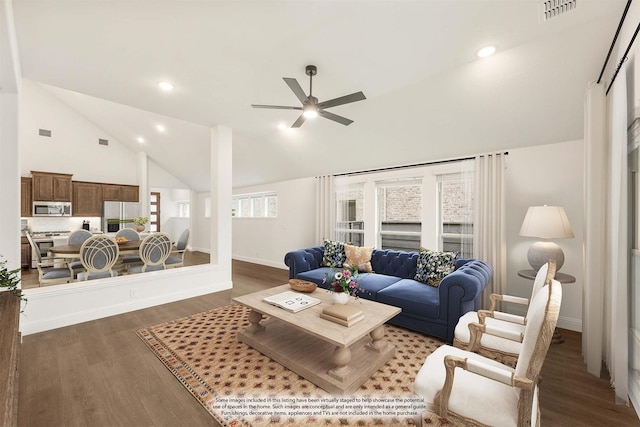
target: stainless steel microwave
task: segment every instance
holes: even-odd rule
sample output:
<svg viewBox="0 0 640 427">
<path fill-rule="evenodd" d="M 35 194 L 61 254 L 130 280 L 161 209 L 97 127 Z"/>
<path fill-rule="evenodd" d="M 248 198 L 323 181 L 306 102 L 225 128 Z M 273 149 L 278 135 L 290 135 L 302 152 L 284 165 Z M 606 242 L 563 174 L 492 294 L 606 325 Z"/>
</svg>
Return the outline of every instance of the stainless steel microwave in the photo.
<svg viewBox="0 0 640 427">
<path fill-rule="evenodd" d="M 33 202 L 33 216 L 71 216 L 72 210 L 71 202 Z"/>
</svg>

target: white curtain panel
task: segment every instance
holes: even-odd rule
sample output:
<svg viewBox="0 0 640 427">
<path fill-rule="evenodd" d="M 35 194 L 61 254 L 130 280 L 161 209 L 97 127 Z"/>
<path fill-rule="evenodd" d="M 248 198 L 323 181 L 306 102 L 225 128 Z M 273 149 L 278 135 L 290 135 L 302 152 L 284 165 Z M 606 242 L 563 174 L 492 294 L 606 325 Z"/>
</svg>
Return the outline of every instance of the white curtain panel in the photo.
<svg viewBox="0 0 640 427">
<path fill-rule="evenodd" d="M 506 231 L 504 177 L 506 165 L 506 156 L 503 152 L 494 154 L 480 155 L 475 157 L 475 176 L 474 183 L 475 189 L 473 247 L 474 257 L 492 265 L 494 273 L 492 280 L 483 294 L 483 308 L 489 308 L 489 297 L 491 293 L 505 293 L 506 279 Z"/>
<path fill-rule="evenodd" d="M 606 106 L 605 85 L 593 83 L 587 88 L 585 99 L 585 132 L 584 183 L 584 220 L 583 275 L 584 279 L 582 321 L 582 353 L 589 373 L 597 377 L 600 375 L 603 358 L 603 346 L 604 300 L 606 241 L 605 236 L 606 220 L 607 144 L 606 121 Z"/>
<path fill-rule="evenodd" d="M 335 222 L 333 203 L 335 190 L 334 189 L 334 176 L 321 176 L 316 178 L 316 228 L 316 244 L 321 245 L 324 238 L 333 239 L 333 233 Z"/>
<path fill-rule="evenodd" d="M 616 399 L 620 402 L 628 403 L 628 293 L 629 283 L 628 279 L 629 253 L 628 218 L 627 113 L 627 103 L 626 66 L 623 66 L 612 88 L 610 123 L 609 190 L 607 208 L 607 266 L 605 287 L 606 291 L 605 302 L 608 302 L 605 312 L 607 316 L 605 323 L 609 330 L 607 335 L 605 360 L 611 375 L 611 382 L 615 389 Z"/>
</svg>

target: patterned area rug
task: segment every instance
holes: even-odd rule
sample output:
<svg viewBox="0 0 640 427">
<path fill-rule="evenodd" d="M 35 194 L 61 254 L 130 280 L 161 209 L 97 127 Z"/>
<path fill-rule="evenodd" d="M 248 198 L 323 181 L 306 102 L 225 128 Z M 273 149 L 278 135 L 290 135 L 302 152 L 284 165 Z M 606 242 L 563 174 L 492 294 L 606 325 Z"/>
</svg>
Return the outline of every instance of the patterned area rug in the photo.
<svg viewBox="0 0 640 427">
<path fill-rule="evenodd" d="M 138 330 L 137 334 L 186 388 L 212 415 L 222 426 L 275 426 L 320 425 L 327 426 L 412 425 L 423 415 L 424 405 L 414 393 L 412 386 L 417 373 L 428 355 L 442 344 L 439 340 L 390 325 L 386 326 L 386 340 L 396 345 L 396 354 L 351 396 L 334 396 L 237 340 L 236 335 L 238 331 L 247 327 L 249 309 L 239 305 L 228 306 Z"/>
</svg>

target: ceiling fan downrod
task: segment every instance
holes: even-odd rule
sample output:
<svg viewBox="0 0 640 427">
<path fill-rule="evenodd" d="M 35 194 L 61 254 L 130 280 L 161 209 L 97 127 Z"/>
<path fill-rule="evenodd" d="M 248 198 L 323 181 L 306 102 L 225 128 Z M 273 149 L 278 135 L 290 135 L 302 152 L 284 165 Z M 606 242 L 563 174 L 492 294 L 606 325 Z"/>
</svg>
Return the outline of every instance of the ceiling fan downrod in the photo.
<svg viewBox="0 0 640 427">
<path fill-rule="evenodd" d="M 312 83 L 313 75 L 314 77 L 317 73 L 317 67 L 313 65 L 307 65 L 305 69 L 306 73 L 310 78 L 310 88 L 309 97 L 311 100 L 312 96 Z"/>
</svg>

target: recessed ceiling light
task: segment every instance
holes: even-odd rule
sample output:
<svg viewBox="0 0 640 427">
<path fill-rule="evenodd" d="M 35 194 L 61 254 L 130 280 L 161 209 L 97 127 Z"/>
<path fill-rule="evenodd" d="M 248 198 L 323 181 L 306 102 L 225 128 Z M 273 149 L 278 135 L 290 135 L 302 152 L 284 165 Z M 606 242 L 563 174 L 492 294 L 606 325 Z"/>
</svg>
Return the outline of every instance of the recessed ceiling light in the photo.
<svg viewBox="0 0 640 427">
<path fill-rule="evenodd" d="M 162 90 L 166 92 L 172 91 L 174 88 L 173 84 L 170 83 L 166 81 L 162 81 L 158 82 L 158 87 Z"/>
<path fill-rule="evenodd" d="M 137 140 L 137 142 L 141 144 L 145 142 L 145 139 L 143 137 L 139 137 L 135 139 Z"/>
<path fill-rule="evenodd" d="M 163 125 L 159 124 L 156 127 L 156 129 L 160 132 L 165 132 L 166 128 Z"/>
<path fill-rule="evenodd" d="M 284 123 L 279 123 L 277 127 L 279 128 L 277 129 L 284 130 L 288 128 L 288 126 Z"/>
<path fill-rule="evenodd" d="M 496 52 L 496 47 L 494 46 L 487 46 L 478 50 L 477 55 L 478 57 L 483 58 L 488 57 L 492 55 Z"/>
</svg>

